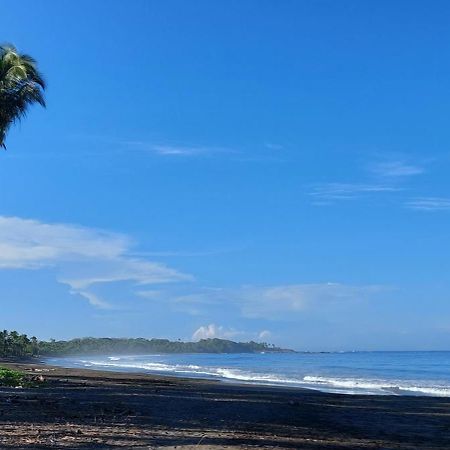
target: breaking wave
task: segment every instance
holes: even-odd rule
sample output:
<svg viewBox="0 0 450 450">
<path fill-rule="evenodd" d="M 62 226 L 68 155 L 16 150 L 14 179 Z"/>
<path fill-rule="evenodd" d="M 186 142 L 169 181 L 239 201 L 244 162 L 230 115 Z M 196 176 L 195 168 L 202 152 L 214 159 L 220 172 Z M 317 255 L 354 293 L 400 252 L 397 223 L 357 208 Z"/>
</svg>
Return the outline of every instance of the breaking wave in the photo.
<svg viewBox="0 0 450 450">
<path fill-rule="evenodd" d="M 295 371 L 291 370 L 283 372 L 281 368 L 273 364 L 265 367 L 259 360 L 259 367 L 255 368 L 256 364 L 245 360 L 239 361 L 240 367 L 228 367 L 221 365 L 204 364 L 204 362 L 224 363 L 227 359 L 227 355 L 221 357 L 217 355 L 209 360 L 196 364 L 174 362 L 177 356 L 157 355 L 147 356 L 117 356 L 86 358 L 64 358 L 50 360 L 51 364 L 62 365 L 69 367 L 80 367 L 130 372 L 142 372 L 158 374 L 169 374 L 187 377 L 216 379 L 231 382 L 306 388 L 328 392 L 348 394 L 383 395 L 418 395 L 446 397 L 450 397 L 450 379 L 444 383 L 430 380 L 426 380 L 377 377 L 315 375 L 310 373 L 300 373 L 306 369 L 299 365 L 299 369 Z M 195 360 L 196 356 L 192 355 L 184 355 L 177 358 L 183 360 L 191 359 Z"/>
</svg>

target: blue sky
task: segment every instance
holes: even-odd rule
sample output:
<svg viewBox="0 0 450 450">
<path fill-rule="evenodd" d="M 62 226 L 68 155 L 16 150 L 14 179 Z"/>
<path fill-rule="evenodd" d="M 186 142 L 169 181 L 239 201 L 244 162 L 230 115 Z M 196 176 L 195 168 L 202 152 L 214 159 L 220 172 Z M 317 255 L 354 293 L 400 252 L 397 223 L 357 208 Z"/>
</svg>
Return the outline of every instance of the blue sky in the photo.
<svg viewBox="0 0 450 450">
<path fill-rule="evenodd" d="M 306 350 L 399 349 L 450 349 L 449 219 L 450 115 L 449 2 L 399 1 L 164 1 L 33 1 L 15 2 L 2 9 L 2 39 L 35 56 L 48 81 L 47 110 L 33 109 L 26 120 L 10 132 L 7 151 L 0 155 L 0 326 L 47 338 L 68 338 L 78 336 L 135 336 L 192 339 L 217 336 L 239 340 L 255 339 Z"/>
</svg>

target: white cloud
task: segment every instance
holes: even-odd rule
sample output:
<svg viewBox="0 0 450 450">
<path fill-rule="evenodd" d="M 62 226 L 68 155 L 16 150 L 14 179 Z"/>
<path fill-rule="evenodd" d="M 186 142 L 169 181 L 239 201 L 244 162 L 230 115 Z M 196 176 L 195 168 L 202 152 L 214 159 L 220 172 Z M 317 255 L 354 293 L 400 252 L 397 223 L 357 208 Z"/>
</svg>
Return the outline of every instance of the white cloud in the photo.
<svg viewBox="0 0 450 450">
<path fill-rule="evenodd" d="M 210 339 L 215 338 L 226 339 L 230 339 L 242 333 L 238 332 L 233 329 L 227 329 L 222 326 L 218 326 L 214 324 L 210 324 L 208 325 L 199 327 L 194 333 L 192 337 L 193 340 Z"/>
<path fill-rule="evenodd" d="M 262 340 L 270 339 L 272 337 L 272 333 L 271 332 L 267 330 L 263 330 L 258 334 L 258 338 Z"/>
<path fill-rule="evenodd" d="M 211 339 L 216 338 L 223 339 L 236 340 L 237 337 L 241 340 L 262 340 L 270 338 L 271 334 L 270 331 L 266 330 L 259 332 L 240 331 L 233 328 L 228 328 L 212 323 L 212 324 L 201 326 L 193 333 L 192 338 L 195 342 L 202 339 Z"/>
<path fill-rule="evenodd" d="M 363 195 L 368 195 L 378 193 L 382 193 L 399 191 L 399 188 L 382 184 L 372 184 L 350 183 L 325 183 L 314 186 L 309 195 L 320 200 L 345 200 L 357 198 Z"/>
<path fill-rule="evenodd" d="M 0 216 L 0 268 L 34 268 L 53 264 L 57 261 L 62 260 L 68 261 L 82 258 L 109 259 L 119 257 L 124 254 L 131 243 L 128 238 L 122 235 L 72 225 L 56 224 L 48 224 L 33 220 L 24 219 L 16 217 L 8 217 Z"/>
<path fill-rule="evenodd" d="M 433 212 L 434 211 L 446 211 L 450 210 L 450 198 L 434 197 L 417 197 L 406 202 L 405 206 L 410 209 Z"/>
<path fill-rule="evenodd" d="M 420 167 L 420 166 L 407 163 L 401 160 L 391 161 L 372 164 L 369 169 L 375 174 L 384 177 L 405 177 L 417 175 L 424 173 L 424 168 Z"/>
<path fill-rule="evenodd" d="M 142 285 L 160 283 L 167 283 L 191 279 L 192 278 L 162 264 L 130 256 L 132 242 L 130 238 L 124 235 L 70 224 L 49 224 L 34 220 L 0 216 L 0 269 L 39 269 L 52 266 L 58 274 L 58 281 L 69 285 L 72 290 L 88 300 L 91 305 L 98 307 L 105 307 L 109 304 L 86 290 L 94 284 L 127 281 Z"/>
</svg>

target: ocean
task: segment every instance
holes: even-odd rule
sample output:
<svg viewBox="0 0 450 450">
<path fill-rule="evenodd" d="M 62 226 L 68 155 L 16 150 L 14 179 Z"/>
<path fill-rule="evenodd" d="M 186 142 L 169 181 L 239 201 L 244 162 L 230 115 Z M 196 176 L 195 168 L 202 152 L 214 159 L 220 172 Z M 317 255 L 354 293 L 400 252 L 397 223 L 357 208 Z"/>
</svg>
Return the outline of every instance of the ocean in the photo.
<svg viewBox="0 0 450 450">
<path fill-rule="evenodd" d="M 197 378 L 205 378 L 233 382 L 306 388 L 335 393 L 377 395 L 417 395 L 450 397 L 450 352 L 344 352 L 340 353 L 272 353 L 250 354 L 171 354 L 127 356 L 119 355 L 54 358 L 48 358 L 46 362 L 57 366 L 158 374 Z"/>
</svg>

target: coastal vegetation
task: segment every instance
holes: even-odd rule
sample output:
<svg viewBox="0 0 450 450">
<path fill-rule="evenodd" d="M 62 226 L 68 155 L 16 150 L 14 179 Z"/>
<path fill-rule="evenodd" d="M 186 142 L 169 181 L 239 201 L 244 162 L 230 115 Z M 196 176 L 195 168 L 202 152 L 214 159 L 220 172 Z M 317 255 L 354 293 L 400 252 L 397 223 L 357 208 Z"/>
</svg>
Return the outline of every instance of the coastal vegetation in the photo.
<svg viewBox="0 0 450 450">
<path fill-rule="evenodd" d="M 109 353 L 122 354 L 169 353 L 249 353 L 281 351 L 281 349 L 276 348 L 265 343 L 249 342 L 243 343 L 220 339 L 204 339 L 197 342 L 192 342 L 172 341 L 164 339 L 147 339 L 139 338 L 135 339 L 117 338 L 84 338 L 67 341 L 61 341 L 39 342 L 40 354 L 45 355 L 105 354 Z"/>
<path fill-rule="evenodd" d="M 14 357 L 37 356 L 39 353 L 39 342 L 35 336 L 30 338 L 25 334 L 21 334 L 16 331 L 10 331 L 4 330 L 0 332 L 0 357 Z"/>
<path fill-rule="evenodd" d="M 45 82 L 37 67 L 36 61 L 29 55 L 19 53 L 17 49 L 11 45 L 0 45 L 0 147 L 6 148 L 5 142 L 6 136 L 11 126 L 25 116 L 30 106 L 36 103 L 45 107 L 45 101 L 43 93 L 45 89 Z"/>
<path fill-rule="evenodd" d="M 221 339 L 203 339 L 197 342 L 172 341 L 165 339 L 121 338 L 95 338 L 89 337 L 74 339 L 66 341 L 62 340 L 39 341 L 36 337 L 29 338 L 24 334 L 20 334 L 16 331 L 9 332 L 5 330 L 0 333 L 0 357 L 50 356 L 58 356 L 87 354 L 140 354 L 163 353 L 249 353 L 272 352 L 284 352 L 288 351 L 266 343 L 251 342 L 237 342 Z"/>
<path fill-rule="evenodd" d="M 0 367 L 0 386 L 13 387 L 20 386 L 26 383 L 25 377 L 23 374 L 17 371 Z"/>
</svg>

